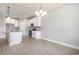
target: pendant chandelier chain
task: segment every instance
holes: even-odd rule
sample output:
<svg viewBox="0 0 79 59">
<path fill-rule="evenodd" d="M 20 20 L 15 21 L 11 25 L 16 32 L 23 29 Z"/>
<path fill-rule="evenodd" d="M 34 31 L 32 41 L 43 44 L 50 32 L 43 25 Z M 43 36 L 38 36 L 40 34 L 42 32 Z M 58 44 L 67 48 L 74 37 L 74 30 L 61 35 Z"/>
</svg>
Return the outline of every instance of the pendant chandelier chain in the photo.
<svg viewBox="0 0 79 59">
<path fill-rule="evenodd" d="M 7 10 L 8 18 L 10 15 L 9 16 L 10 10 L 9 11 L 10 7 L 8 5 Z"/>
</svg>

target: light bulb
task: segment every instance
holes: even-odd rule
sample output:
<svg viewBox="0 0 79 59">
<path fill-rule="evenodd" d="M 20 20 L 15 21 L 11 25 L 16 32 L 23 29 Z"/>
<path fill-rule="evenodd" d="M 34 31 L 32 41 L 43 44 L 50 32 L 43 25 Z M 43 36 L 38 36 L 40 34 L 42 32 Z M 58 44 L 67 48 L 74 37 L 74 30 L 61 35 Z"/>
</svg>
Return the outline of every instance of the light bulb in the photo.
<svg viewBox="0 0 79 59">
<path fill-rule="evenodd" d="M 8 17 L 7 19 L 9 22 L 10 18 L 10 17 Z"/>
<path fill-rule="evenodd" d="M 9 22 L 10 21 L 10 17 L 9 16 L 6 20 L 6 22 Z"/>
<path fill-rule="evenodd" d="M 37 16 L 40 16 L 38 13 Z"/>
<path fill-rule="evenodd" d="M 43 13 L 43 10 L 41 8 L 40 13 Z"/>
<path fill-rule="evenodd" d="M 46 15 L 48 13 L 46 11 L 42 14 Z"/>
<path fill-rule="evenodd" d="M 38 17 L 39 15 L 38 11 L 37 10 L 35 13 Z"/>
<path fill-rule="evenodd" d="M 44 14 L 41 14 L 41 16 L 44 16 Z"/>
<path fill-rule="evenodd" d="M 38 11 L 35 11 L 36 16 L 38 13 Z"/>
</svg>

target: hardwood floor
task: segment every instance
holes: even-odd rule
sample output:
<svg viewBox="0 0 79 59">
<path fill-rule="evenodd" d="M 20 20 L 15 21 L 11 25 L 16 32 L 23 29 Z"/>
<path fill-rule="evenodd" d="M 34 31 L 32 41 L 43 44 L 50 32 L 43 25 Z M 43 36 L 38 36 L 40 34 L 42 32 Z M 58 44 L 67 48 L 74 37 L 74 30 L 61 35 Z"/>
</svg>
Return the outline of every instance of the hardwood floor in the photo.
<svg viewBox="0 0 79 59">
<path fill-rule="evenodd" d="M 8 46 L 8 45 L 6 40 L 0 40 L 0 55 L 75 55 L 79 54 L 79 50 L 74 49 L 70 48 L 60 45 L 46 41 L 42 40 L 38 40 L 27 37 L 26 38 L 24 37 L 22 42 L 23 43 L 12 46 Z"/>
</svg>

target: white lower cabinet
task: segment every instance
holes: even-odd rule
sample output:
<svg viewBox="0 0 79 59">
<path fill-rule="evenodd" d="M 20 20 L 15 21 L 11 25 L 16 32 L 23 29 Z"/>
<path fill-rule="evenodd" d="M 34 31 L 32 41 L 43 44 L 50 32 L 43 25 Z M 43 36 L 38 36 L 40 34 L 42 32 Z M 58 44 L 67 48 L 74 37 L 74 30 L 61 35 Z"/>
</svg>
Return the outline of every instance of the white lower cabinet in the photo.
<svg viewBox="0 0 79 59">
<path fill-rule="evenodd" d="M 32 37 L 36 39 L 41 39 L 41 31 L 32 31 Z"/>
</svg>

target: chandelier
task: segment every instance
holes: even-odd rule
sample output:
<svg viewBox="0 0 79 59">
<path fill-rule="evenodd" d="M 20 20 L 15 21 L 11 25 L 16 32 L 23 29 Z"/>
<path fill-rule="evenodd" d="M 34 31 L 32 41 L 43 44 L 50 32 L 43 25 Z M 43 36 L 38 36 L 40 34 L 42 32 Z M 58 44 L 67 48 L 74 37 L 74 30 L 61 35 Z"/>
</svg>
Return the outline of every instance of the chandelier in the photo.
<svg viewBox="0 0 79 59">
<path fill-rule="evenodd" d="M 48 13 L 41 8 L 41 3 L 40 5 L 40 10 L 36 11 L 35 12 L 36 15 L 39 16 L 44 16 Z"/>
</svg>

